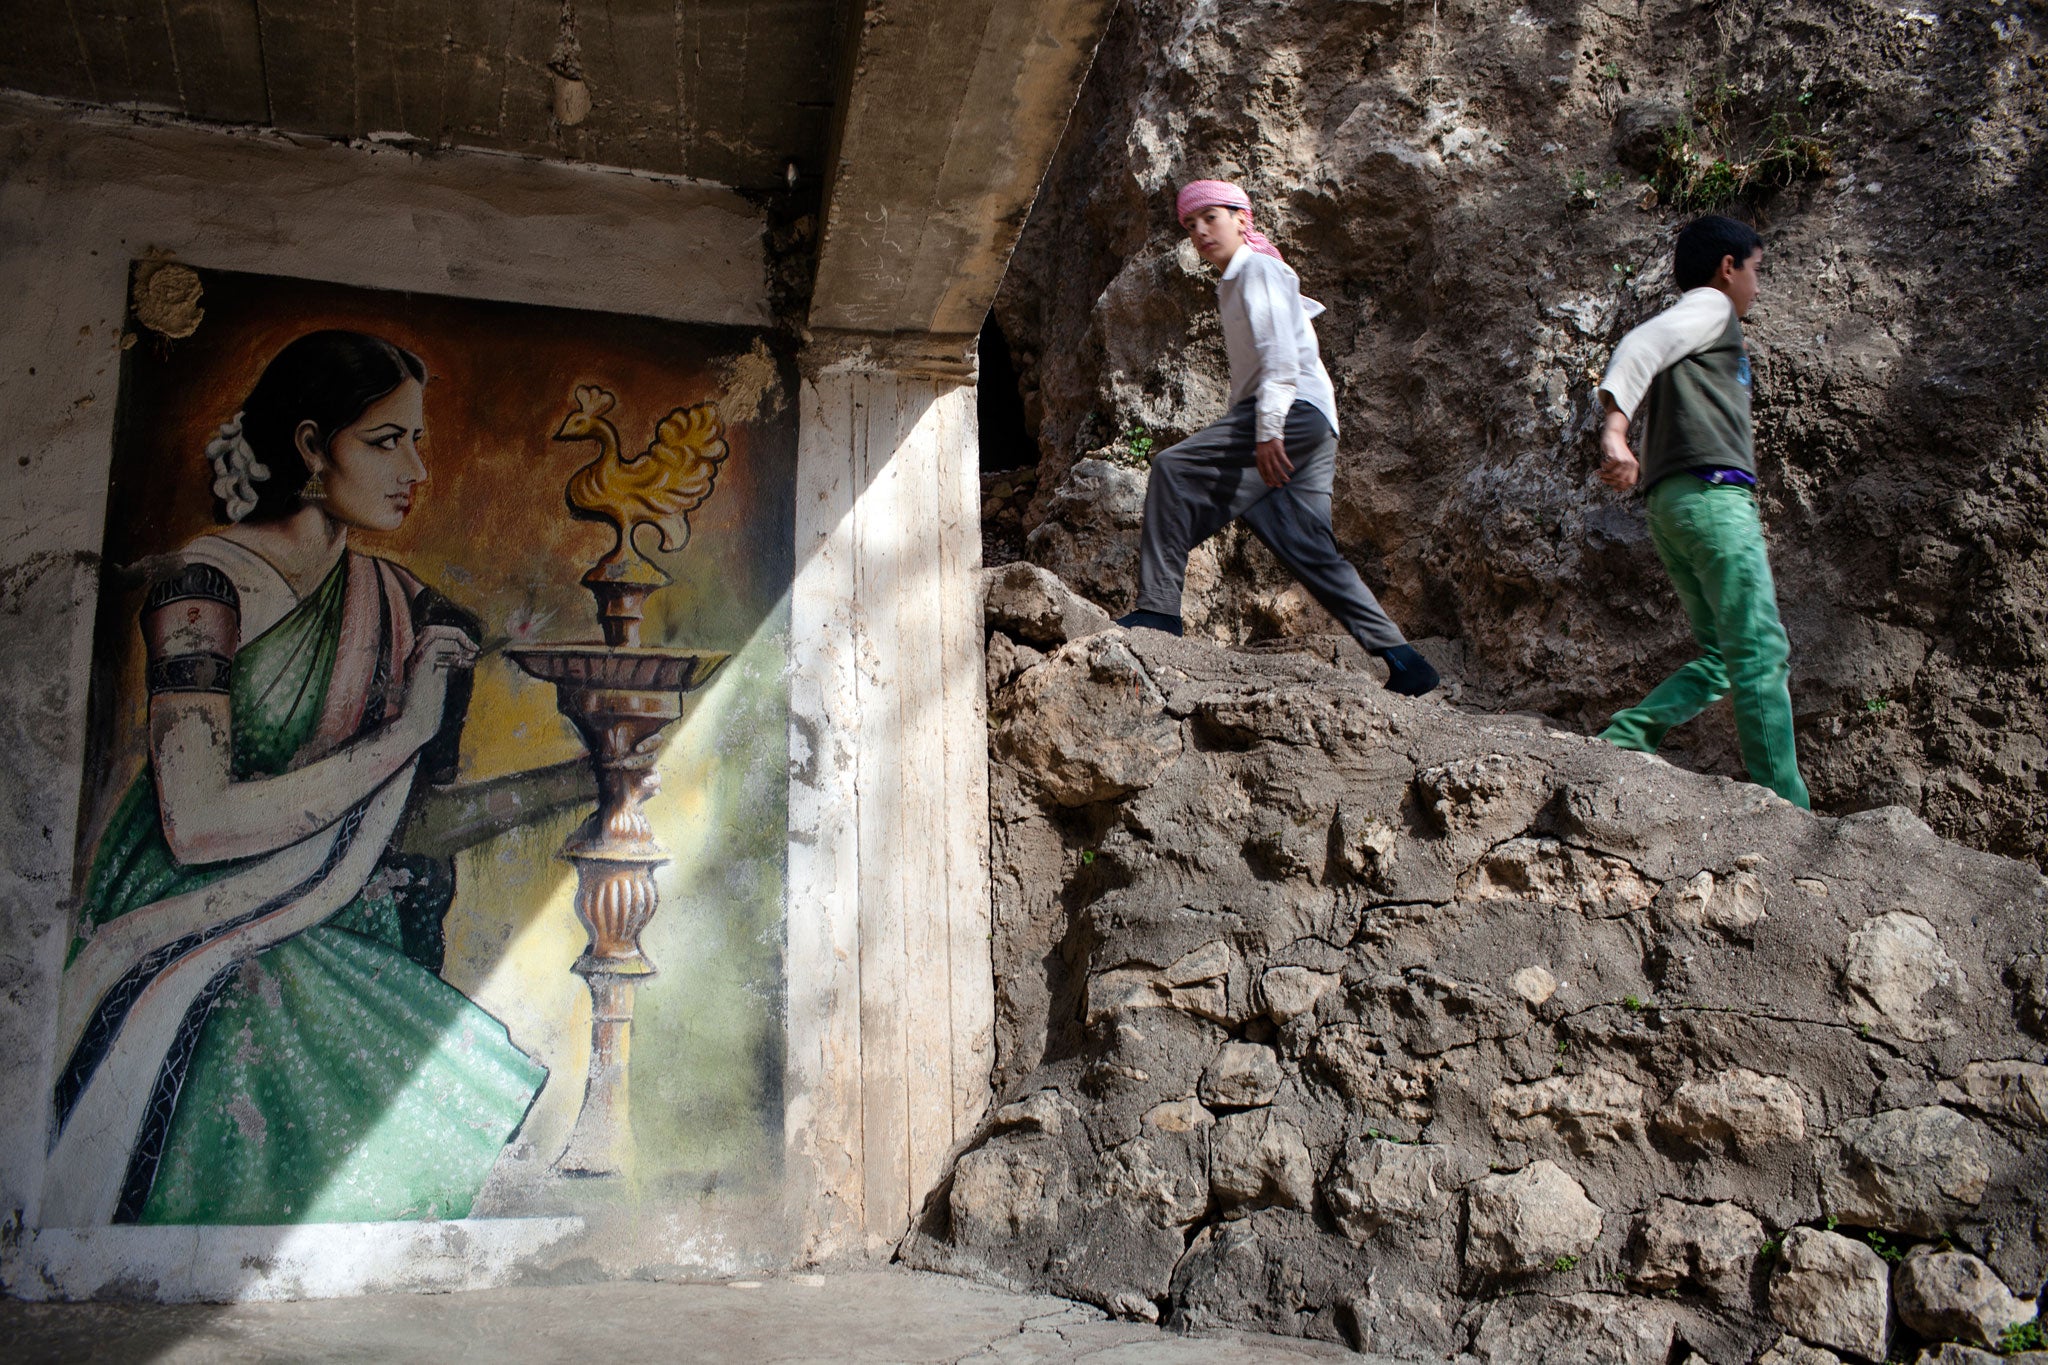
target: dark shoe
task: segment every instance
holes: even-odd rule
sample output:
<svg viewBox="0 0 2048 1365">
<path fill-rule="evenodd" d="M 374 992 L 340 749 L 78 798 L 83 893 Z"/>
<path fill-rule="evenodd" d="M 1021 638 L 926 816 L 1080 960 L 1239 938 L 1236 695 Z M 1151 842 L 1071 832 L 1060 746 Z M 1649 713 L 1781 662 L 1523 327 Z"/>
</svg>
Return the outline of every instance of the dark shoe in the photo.
<svg viewBox="0 0 2048 1365">
<path fill-rule="evenodd" d="M 1158 630 L 1177 637 L 1184 636 L 1181 616 L 1140 609 L 1135 610 L 1116 620 L 1115 624 L 1125 628 L 1148 628 Z"/>
<path fill-rule="evenodd" d="M 1424 657 L 1411 646 L 1404 644 L 1380 653 L 1388 666 L 1389 674 L 1386 686 L 1388 690 L 1403 696 L 1421 696 L 1437 688 L 1441 680 L 1438 672 Z"/>
</svg>

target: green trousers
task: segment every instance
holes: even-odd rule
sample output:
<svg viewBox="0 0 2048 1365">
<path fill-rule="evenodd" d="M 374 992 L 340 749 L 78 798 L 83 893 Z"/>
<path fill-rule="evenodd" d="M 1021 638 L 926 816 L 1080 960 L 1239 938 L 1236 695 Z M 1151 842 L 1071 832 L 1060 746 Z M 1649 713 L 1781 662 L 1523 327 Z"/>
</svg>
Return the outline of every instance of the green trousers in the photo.
<svg viewBox="0 0 2048 1365">
<path fill-rule="evenodd" d="M 1779 617 L 1754 491 L 1739 484 L 1708 484 L 1686 472 L 1661 479 L 1648 495 L 1648 519 L 1655 547 L 1677 591 L 1701 654 L 1660 683 L 1641 703 L 1616 714 L 1600 737 L 1623 748 L 1654 753 L 1668 731 L 1727 695 L 1731 701 L 1742 757 L 1751 779 L 1801 808 L 1810 808 L 1809 794 L 1798 769 L 1788 682 L 1789 641 Z"/>
</svg>

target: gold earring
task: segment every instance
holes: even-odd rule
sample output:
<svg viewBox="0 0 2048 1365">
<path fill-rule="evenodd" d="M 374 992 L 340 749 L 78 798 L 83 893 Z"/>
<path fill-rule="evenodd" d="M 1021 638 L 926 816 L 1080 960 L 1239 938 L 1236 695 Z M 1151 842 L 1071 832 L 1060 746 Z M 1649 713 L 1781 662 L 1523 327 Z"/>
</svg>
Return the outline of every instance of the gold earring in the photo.
<svg viewBox="0 0 2048 1365">
<path fill-rule="evenodd" d="M 302 488 L 300 496 L 303 501 L 316 502 L 324 500 L 327 495 L 322 471 L 314 470 Z"/>
</svg>

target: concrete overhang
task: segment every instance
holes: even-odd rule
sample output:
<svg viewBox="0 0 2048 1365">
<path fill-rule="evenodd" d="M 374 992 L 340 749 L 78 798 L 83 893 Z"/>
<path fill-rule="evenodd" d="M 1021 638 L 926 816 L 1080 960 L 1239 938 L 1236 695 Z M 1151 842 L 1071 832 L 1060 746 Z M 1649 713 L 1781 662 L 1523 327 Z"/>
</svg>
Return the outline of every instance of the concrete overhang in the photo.
<svg viewBox="0 0 2048 1365">
<path fill-rule="evenodd" d="M 849 67 L 828 179 L 819 261 L 809 318 L 811 329 L 881 337 L 909 335 L 958 340 L 959 355 L 971 349 L 1078 95 L 1115 0 L 870 0 L 849 43 Z"/>
</svg>

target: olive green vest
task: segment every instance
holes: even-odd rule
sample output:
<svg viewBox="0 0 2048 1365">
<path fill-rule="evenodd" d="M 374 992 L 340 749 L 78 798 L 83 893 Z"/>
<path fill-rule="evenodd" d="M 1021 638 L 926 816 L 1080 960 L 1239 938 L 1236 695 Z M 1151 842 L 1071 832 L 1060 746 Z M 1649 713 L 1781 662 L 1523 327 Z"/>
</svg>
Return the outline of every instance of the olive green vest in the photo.
<svg viewBox="0 0 2048 1365">
<path fill-rule="evenodd" d="M 1740 323 L 1731 310 L 1727 327 L 1713 344 L 1670 365 L 1655 377 L 1648 392 L 1646 430 L 1642 445 L 1640 486 L 1646 491 L 1668 475 L 1696 467 L 1713 466 L 1756 472 L 1751 429 L 1751 369 Z"/>
</svg>

